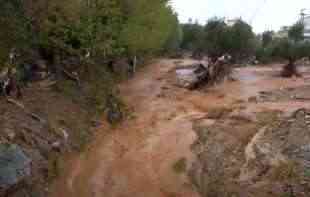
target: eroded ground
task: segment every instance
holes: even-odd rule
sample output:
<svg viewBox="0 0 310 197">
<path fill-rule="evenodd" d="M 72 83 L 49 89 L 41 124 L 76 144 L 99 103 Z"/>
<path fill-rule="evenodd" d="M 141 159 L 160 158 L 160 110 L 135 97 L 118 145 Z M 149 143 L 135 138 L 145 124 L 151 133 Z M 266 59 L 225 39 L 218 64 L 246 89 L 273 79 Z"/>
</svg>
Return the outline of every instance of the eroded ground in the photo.
<svg viewBox="0 0 310 197">
<path fill-rule="evenodd" d="M 203 190 L 194 187 L 186 172 L 193 168 L 192 163 L 197 164 L 197 150 L 193 144 L 197 144 L 196 132 L 198 123 L 203 122 L 206 126 L 217 124 L 217 128 L 223 127 L 215 135 L 218 142 L 222 142 L 222 147 L 234 147 L 235 152 L 228 159 L 232 169 L 228 171 L 231 177 L 239 177 L 241 172 L 233 167 L 242 165 L 245 161 L 244 150 L 258 131 L 259 124 L 258 117 L 259 112 L 277 112 L 282 111 L 289 114 L 295 110 L 310 105 L 307 99 L 277 99 L 273 100 L 267 99 L 261 101 L 260 95 L 272 91 L 280 91 L 296 89 L 302 86 L 301 92 L 305 92 L 304 87 L 309 83 L 307 69 L 302 69 L 305 77 L 297 79 L 282 79 L 277 76 L 280 67 L 276 65 L 270 66 L 261 66 L 236 69 L 234 75 L 237 80 L 233 82 L 229 81 L 214 87 L 191 91 L 179 88 L 175 84 L 174 78 L 175 60 L 162 60 L 140 70 L 135 78 L 120 85 L 121 94 L 132 110 L 129 118 L 116 128 L 110 128 L 105 122 L 98 131 L 93 143 L 89 147 L 87 151 L 81 156 L 71 159 L 63 174 L 56 182 L 51 191 L 51 197 L 87 197 L 92 196 L 97 197 L 129 197 L 133 196 L 140 197 L 180 197 L 199 196 L 198 191 L 203 194 Z M 182 63 L 190 63 L 190 60 Z"/>
</svg>

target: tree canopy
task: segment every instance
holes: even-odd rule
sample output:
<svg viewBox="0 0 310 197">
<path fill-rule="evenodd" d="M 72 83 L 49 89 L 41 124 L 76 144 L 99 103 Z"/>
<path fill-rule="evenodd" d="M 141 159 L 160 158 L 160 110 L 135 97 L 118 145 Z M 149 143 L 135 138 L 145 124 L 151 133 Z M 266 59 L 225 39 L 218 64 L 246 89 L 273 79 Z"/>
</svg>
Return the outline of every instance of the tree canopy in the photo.
<svg viewBox="0 0 310 197">
<path fill-rule="evenodd" d="M 73 55 L 81 56 L 88 52 L 94 57 L 99 57 L 106 58 L 159 52 L 170 47 L 175 48 L 179 45 L 181 35 L 178 21 L 176 15 L 170 6 L 167 0 L 154 1 L 140 0 L 90 0 L 86 1 L 72 0 L 52 0 L 54 1 L 43 0 L 38 2 L 34 0 L 14 0 L 10 1 L 0 1 L 0 7 L 4 12 L 0 12 L 0 25 L 4 27 L 0 34 L 0 39 L 3 44 L 0 47 L 2 62 L 8 57 L 8 52 L 13 48 L 19 48 L 22 43 L 30 44 L 35 47 L 50 51 L 50 53 L 57 54 L 69 53 Z M 32 39 L 28 39 L 27 34 L 31 34 Z"/>
<path fill-rule="evenodd" d="M 245 22 L 241 20 L 236 21 L 232 26 L 227 25 L 224 19 L 218 18 L 211 18 L 204 27 L 196 23 L 189 23 L 182 25 L 184 34 L 183 41 L 181 45 L 183 49 L 195 51 L 196 50 L 200 50 L 204 52 L 211 57 L 218 57 L 226 53 L 228 53 L 237 58 L 248 56 L 254 52 L 253 48 L 254 40 L 255 36 L 252 30 L 252 27 Z"/>
</svg>

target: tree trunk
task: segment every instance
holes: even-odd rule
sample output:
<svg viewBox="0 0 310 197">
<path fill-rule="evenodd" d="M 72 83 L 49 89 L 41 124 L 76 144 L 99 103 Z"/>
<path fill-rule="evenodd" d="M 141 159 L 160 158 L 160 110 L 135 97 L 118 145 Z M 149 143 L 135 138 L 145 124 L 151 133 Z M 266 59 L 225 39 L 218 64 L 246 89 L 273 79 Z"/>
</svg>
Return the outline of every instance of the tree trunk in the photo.
<svg viewBox="0 0 310 197">
<path fill-rule="evenodd" d="M 283 77 L 292 77 L 294 76 L 299 77 L 301 76 L 297 69 L 297 67 L 294 60 L 290 59 L 288 64 L 285 66 L 283 68 L 281 75 Z"/>
<path fill-rule="evenodd" d="M 137 57 L 135 54 L 133 62 L 133 74 L 135 74 L 136 70 L 137 61 Z"/>
</svg>

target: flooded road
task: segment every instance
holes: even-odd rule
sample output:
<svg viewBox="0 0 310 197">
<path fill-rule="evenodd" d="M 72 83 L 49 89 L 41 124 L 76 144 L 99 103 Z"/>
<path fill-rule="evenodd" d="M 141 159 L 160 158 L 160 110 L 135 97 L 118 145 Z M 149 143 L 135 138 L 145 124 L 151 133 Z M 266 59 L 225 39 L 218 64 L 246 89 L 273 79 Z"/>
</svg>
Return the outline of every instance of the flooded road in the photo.
<svg viewBox="0 0 310 197">
<path fill-rule="evenodd" d="M 256 95 L 261 91 L 265 91 L 287 87 L 297 87 L 306 83 L 305 79 L 283 79 L 273 76 L 278 68 L 264 67 L 241 68 L 235 70 L 235 76 L 238 80 L 234 82 L 226 82 L 215 87 L 200 91 L 191 91 L 176 87 L 173 80 L 173 76 L 175 65 L 172 60 L 162 60 L 140 70 L 135 78 L 120 85 L 121 94 L 128 105 L 134 109 L 129 119 L 116 128 L 109 128 L 105 122 L 97 132 L 93 142 L 85 153 L 71 160 L 66 168 L 64 175 L 58 178 L 51 190 L 51 197 L 186 197 L 199 197 L 185 174 L 178 173 L 173 169 L 173 165 L 182 158 L 186 158 L 188 168 L 194 158 L 190 148 L 196 137 L 192 127 L 193 121 L 205 117 L 209 109 L 220 106 L 231 106 L 238 102 L 244 102 L 252 111 L 268 109 L 269 105 L 273 108 L 286 109 L 290 103 L 282 103 L 270 105 L 266 103 L 262 104 L 253 104 L 247 103 L 248 98 Z M 301 107 L 295 102 L 296 107 Z"/>
</svg>

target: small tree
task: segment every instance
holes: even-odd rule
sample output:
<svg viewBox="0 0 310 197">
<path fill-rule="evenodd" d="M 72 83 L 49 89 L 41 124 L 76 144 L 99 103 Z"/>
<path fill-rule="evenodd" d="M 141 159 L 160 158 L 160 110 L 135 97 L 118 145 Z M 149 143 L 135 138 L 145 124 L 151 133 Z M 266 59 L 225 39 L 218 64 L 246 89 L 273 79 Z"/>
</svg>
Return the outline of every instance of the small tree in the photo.
<svg viewBox="0 0 310 197">
<path fill-rule="evenodd" d="M 263 63 L 267 63 L 271 61 L 272 59 L 273 47 L 274 41 L 274 37 L 273 39 L 274 32 L 272 31 L 266 31 L 259 35 L 257 37 L 258 43 L 255 54 L 257 60 L 258 60 Z"/>
<path fill-rule="evenodd" d="M 282 75 L 284 77 L 300 76 L 297 69 L 296 65 L 296 61 L 304 57 L 309 57 L 310 53 L 310 43 L 303 40 L 304 31 L 304 27 L 302 23 L 296 23 L 296 24 L 292 26 L 289 30 L 288 35 L 288 37 L 275 41 L 273 53 L 273 55 L 288 60 L 288 64 L 283 68 Z"/>
<path fill-rule="evenodd" d="M 224 21 L 223 19 L 218 18 L 214 18 L 209 20 L 204 29 L 205 36 L 205 40 L 204 45 L 205 50 L 210 57 L 215 60 L 219 57 L 228 52 L 230 48 L 231 38 L 230 40 L 229 30 L 227 25 Z"/>
<path fill-rule="evenodd" d="M 30 26 L 30 20 L 26 17 L 26 13 L 23 7 L 23 1 L 19 0 L 12 0 L 8 1 L 0 1 L 0 27 L 1 25 L 0 38 L 1 43 L 0 46 L 0 69 L 8 60 L 10 51 L 14 48 L 18 50 L 22 50 L 32 43 L 31 31 Z"/>
<path fill-rule="evenodd" d="M 203 43 L 202 41 L 204 36 L 203 27 L 203 26 L 197 23 L 193 23 L 189 22 L 190 23 L 184 24 L 182 25 L 183 37 L 181 45 L 181 48 L 187 50 L 194 51 L 192 52 L 199 50 L 203 47 Z"/>
<path fill-rule="evenodd" d="M 250 25 L 241 20 L 237 21 L 233 26 L 229 26 L 225 23 L 223 19 L 214 18 L 209 21 L 205 27 L 205 49 L 208 54 L 211 58 L 216 58 L 223 55 L 223 54 L 228 53 L 232 55 L 235 60 L 244 58 L 254 53 L 255 49 L 254 43 L 255 36 Z"/>
<path fill-rule="evenodd" d="M 245 22 L 241 20 L 238 20 L 232 27 L 228 29 L 227 39 L 231 38 L 230 39 L 230 47 L 229 52 L 233 57 L 235 59 L 241 60 L 245 58 L 249 57 L 254 54 L 255 50 L 255 36 L 250 25 Z"/>
<path fill-rule="evenodd" d="M 289 39 L 293 40 L 294 42 L 298 42 L 303 40 L 304 38 L 304 24 L 300 22 L 299 22 L 295 24 L 289 29 L 288 34 Z"/>
</svg>

